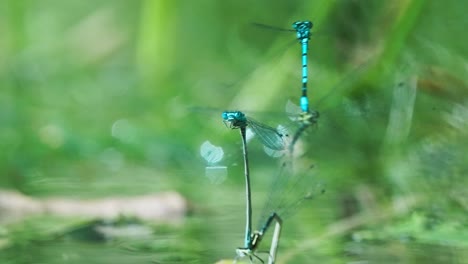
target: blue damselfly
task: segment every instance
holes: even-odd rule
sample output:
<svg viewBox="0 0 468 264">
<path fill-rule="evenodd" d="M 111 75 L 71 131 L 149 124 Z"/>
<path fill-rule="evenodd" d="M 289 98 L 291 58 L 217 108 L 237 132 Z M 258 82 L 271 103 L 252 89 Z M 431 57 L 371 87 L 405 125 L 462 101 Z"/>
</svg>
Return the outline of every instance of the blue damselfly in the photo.
<svg viewBox="0 0 468 264">
<path fill-rule="evenodd" d="M 239 129 L 241 136 L 244 161 L 244 171 L 246 194 L 246 223 L 244 241 L 244 246 L 236 249 L 237 256 L 235 262 L 239 259 L 247 256 L 251 262 L 256 259 L 263 263 L 265 262 L 258 255 L 257 251 L 264 236 L 274 222 L 275 227 L 271 244 L 268 254 L 268 264 L 275 264 L 276 257 L 282 225 L 282 215 L 289 215 L 303 200 L 312 198 L 313 193 L 301 192 L 296 191 L 301 185 L 301 181 L 306 175 L 294 173 L 292 169 L 292 162 L 288 160 L 282 163 L 274 179 L 270 194 L 263 213 L 260 218 L 261 223 L 255 232 L 252 228 L 252 202 L 249 160 L 246 136 L 246 128 L 251 124 L 242 112 L 238 111 L 225 111 L 222 116 L 224 121 L 229 128 L 234 129 Z M 288 198 L 293 192 L 298 198 L 292 200 Z M 286 193 L 280 191 L 281 189 L 286 190 Z M 280 193 L 286 196 L 281 197 Z"/>
</svg>

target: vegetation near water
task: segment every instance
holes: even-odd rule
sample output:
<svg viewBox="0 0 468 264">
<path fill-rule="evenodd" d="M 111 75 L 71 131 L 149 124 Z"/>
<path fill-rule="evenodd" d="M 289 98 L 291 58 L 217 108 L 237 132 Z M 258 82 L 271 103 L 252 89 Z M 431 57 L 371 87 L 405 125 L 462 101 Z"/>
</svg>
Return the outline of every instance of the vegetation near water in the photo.
<svg viewBox="0 0 468 264">
<path fill-rule="evenodd" d="M 301 205 L 301 210 L 285 220 L 278 255 L 278 263 L 468 263 L 468 65 L 466 1 L 408 0 L 380 1 L 325 0 L 303 1 L 162 1 L 0 0 L 0 189 L 22 193 L 31 202 L 49 199 L 96 200 L 118 197 L 122 199 L 175 190 L 188 200 L 189 210 L 182 221 L 151 221 L 125 215 L 109 220 L 90 217 L 68 217 L 52 213 L 26 214 L 17 207 L 15 221 L 1 221 L 8 217 L 4 199 L 0 204 L 0 263 L 215 263 L 221 260 L 231 264 L 236 247 L 242 246 L 245 221 L 244 180 L 239 135 L 223 126 L 220 114 L 224 109 L 248 111 L 255 119 L 273 126 L 280 124 L 293 127 L 284 112 L 287 99 L 298 102 L 300 95 L 300 47 L 293 34 L 254 26 L 259 23 L 285 28 L 300 20 L 312 20 L 314 25 L 309 51 L 309 95 L 311 108 L 317 107 L 321 114 L 318 125 L 309 129 L 295 147 L 303 164 L 313 164 L 311 175 L 327 188 L 324 194 Z M 279 162 L 265 155 L 261 145 L 254 140 L 249 143 L 254 221 L 258 216 Z M 228 168 L 224 179 L 205 172 L 206 161 L 200 156 L 200 146 L 207 140 L 225 151 L 219 164 Z M 263 247 L 268 248 L 268 234 Z"/>
</svg>

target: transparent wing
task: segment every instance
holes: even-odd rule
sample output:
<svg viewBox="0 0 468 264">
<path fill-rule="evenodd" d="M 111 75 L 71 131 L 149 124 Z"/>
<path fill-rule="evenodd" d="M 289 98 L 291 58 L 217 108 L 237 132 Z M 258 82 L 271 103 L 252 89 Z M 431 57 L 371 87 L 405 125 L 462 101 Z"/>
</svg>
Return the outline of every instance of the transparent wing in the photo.
<svg viewBox="0 0 468 264">
<path fill-rule="evenodd" d="M 322 184 L 318 183 L 313 170 L 313 166 L 309 166 L 308 168 L 295 172 L 292 161 L 288 160 L 281 163 L 273 178 L 268 197 L 258 223 L 258 228 L 264 225 L 267 218 L 273 213 L 277 213 L 283 220 L 293 214 L 304 201 L 311 199 L 325 192 Z"/>
<path fill-rule="evenodd" d="M 300 114 L 302 110 L 299 106 L 295 104 L 290 100 L 288 100 L 286 104 L 285 109 L 287 115 L 290 120 L 294 121 L 298 121 L 299 114 Z"/>
<path fill-rule="evenodd" d="M 248 119 L 247 124 L 248 122 L 248 127 L 257 135 L 262 144 L 269 148 L 273 150 L 283 150 L 287 148 L 283 139 L 284 135 L 280 134 L 276 129 L 266 125 L 257 122 L 251 119 Z"/>
<path fill-rule="evenodd" d="M 283 144 L 285 145 L 289 145 L 291 142 L 290 132 L 288 128 L 282 125 L 278 125 L 277 130 L 277 132 L 281 135 L 282 135 Z M 278 158 L 284 156 L 286 153 L 285 149 L 280 150 L 276 150 L 268 148 L 269 147 L 264 146 L 264 150 L 267 155 L 274 158 Z"/>
<path fill-rule="evenodd" d="M 368 58 L 356 68 L 347 74 L 342 78 L 334 85 L 329 89 L 330 90 L 315 103 L 315 107 L 319 108 L 323 107 L 323 103 L 327 101 L 333 94 L 342 94 L 349 89 L 351 89 L 356 82 L 358 80 L 363 77 L 367 69 L 375 62 L 375 58 Z M 322 109 L 316 109 L 319 110 L 324 110 Z"/>
</svg>

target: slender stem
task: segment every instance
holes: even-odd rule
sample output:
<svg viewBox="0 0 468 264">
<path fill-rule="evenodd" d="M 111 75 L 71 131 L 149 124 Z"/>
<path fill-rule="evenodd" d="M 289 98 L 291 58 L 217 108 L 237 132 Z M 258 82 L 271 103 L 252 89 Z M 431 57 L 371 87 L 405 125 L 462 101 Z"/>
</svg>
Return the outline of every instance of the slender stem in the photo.
<svg viewBox="0 0 468 264">
<path fill-rule="evenodd" d="M 248 156 L 247 147 L 246 134 L 246 130 L 245 126 L 241 126 L 240 130 L 242 141 L 244 164 L 245 185 L 246 187 L 246 220 L 245 241 L 245 245 L 244 243 L 245 248 L 250 248 L 251 246 L 252 223 L 252 214 L 251 197 L 251 193 L 250 178 L 249 171 Z"/>
<path fill-rule="evenodd" d="M 276 222 L 274 232 L 271 244 L 271 246 L 269 254 L 269 260 L 268 264 L 274 264 L 276 261 L 276 256 L 279 244 L 279 239 L 281 234 L 281 230 L 282 220 L 277 215 Z"/>
<path fill-rule="evenodd" d="M 279 244 L 280 235 L 281 235 L 282 220 L 279 215 L 275 212 L 270 215 L 262 228 L 260 232 L 261 236 L 263 236 L 267 231 L 270 227 L 274 220 L 275 222 L 275 227 L 272 239 L 271 247 L 270 247 L 268 264 L 274 264 L 276 260 L 276 255 Z"/>
</svg>

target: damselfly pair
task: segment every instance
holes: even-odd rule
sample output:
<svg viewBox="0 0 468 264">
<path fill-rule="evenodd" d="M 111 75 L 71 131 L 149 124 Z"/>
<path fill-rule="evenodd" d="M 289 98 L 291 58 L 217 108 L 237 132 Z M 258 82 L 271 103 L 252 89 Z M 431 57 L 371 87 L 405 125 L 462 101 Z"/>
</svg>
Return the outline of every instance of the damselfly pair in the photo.
<svg viewBox="0 0 468 264">
<path fill-rule="evenodd" d="M 304 182 L 302 181 L 305 175 L 297 174 L 292 170 L 292 160 L 287 160 L 282 163 L 273 180 L 273 184 L 264 211 L 261 216 L 258 230 L 253 231 L 252 226 L 252 203 L 250 173 L 249 157 L 248 152 L 246 134 L 246 128 L 249 126 L 257 126 L 253 130 L 263 135 L 259 138 L 269 147 L 274 147 L 279 141 L 281 137 L 278 133 L 272 137 L 268 136 L 275 130 L 272 128 L 247 119 L 243 113 L 238 111 L 228 112 L 227 110 L 223 115 L 224 122 L 230 129 L 239 129 L 241 137 L 243 153 L 246 199 L 246 223 L 244 241 L 244 246 L 236 249 L 237 256 L 235 262 L 241 258 L 248 257 L 251 263 L 255 259 L 264 264 L 264 260 L 259 256 L 259 246 L 265 234 L 273 223 L 275 226 L 271 243 L 270 249 L 267 253 L 269 264 L 275 263 L 278 248 L 282 225 L 283 217 L 288 215 L 303 201 L 311 198 L 319 192 L 310 188 L 300 188 Z M 301 193 L 300 189 L 305 191 Z"/>
<path fill-rule="evenodd" d="M 310 21 L 298 21 L 292 24 L 293 29 L 283 30 L 295 32 L 298 40 L 301 46 L 301 65 L 302 69 L 301 71 L 302 75 L 301 82 L 301 94 L 299 102 L 299 107 L 289 101 L 286 107 L 286 111 L 292 120 L 296 121 L 299 125 L 299 129 L 294 134 L 287 147 L 283 144 L 281 151 L 286 148 L 292 152 L 297 141 L 306 128 L 314 124 L 316 124 L 319 117 L 319 112 L 315 110 L 311 110 L 309 107 L 308 88 L 307 90 L 308 80 L 308 55 L 309 43 L 311 36 L 311 31 L 314 24 Z M 249 127 L 254 131 L 257 123 L 257 122 L 255 122 Z M 265 144 L 264 136 L 259 135 Z M 273 150 L 281 150 L 277 148 L 272 148 Z M 270 148 L 271 147 L 266 144 L 264 145 Z"/>
<path fill-rule="evenodd" d="M 272 224 L 275 224 L 272 241 L 268 254 L 268 264 L 275 264 L 281 230 L 284 217 L 299 205 L 303 201 L 323 191 L 307 192 L 295 192 L 295 190 L 309 190 L 308 185 L 303 183 L 302 180 L 311 176 L 309 172 L 303 173 L 293 170 L 294 147 L 307 128 L 317 124 L 319 117 L 319 112 L 310 108 L 308 94 L 308 54 L 309 42 L 313 25 L 311 21 L 299 21 L 293 23 L 291 31 L 295 32 L 301 46 L 301 65 L 302 69 L 301 94 L 298 106 L 288 101 L 286 105 L 286 111 L 291 119 L 298 124 L 298 128 L 290 139 L 289 133 L 284 133 L 276 129 L 248 118 L 241 111 L 225 111 L 222 115 L 223 120 L 229 128 L 240 130 L 243 152 L 246 195 L 246 224 L 244 240 L 244 245 L 236 250 L 237 254 L 236 261 L 241 258 L 246 257 L 252 262 L 257 261 L 265 263 L 260 256 L 259 246 L 265 234 Z M 257 231 L 252 230 L 252 201 L 249 160 L 247 144 L 247 127 L 251 130 L 259 139 L 265 147 L 273 151 L 287 152 L 286 159 L 282 161 L 273 182 L 277 188 L 271 188 L 270 197 L 276 197 L 281 194 L 283 187 L 287 186 L 295 195 L 294 199 L 287 198 L 287 203 L 280 199 L 278 205 L 271 205 L 276 199 L 268 199 L 269 208 L 273 208 L 265 213 L 259 218 L 264 220 L 259 225 Z M 336 86 L 341 88 L 352 81 L 344 77 Z M 321 102 L 330 95 L 330 91 L 319 101 Z M 363 63 L 357 70 L 361 71 L 365 68 Z"/>
<path fill-rule="evenodd" d="M 282 215 L 280 215 L 279 209 L 268 212 L 260 228 L 256 231 L 252 231 L 252 202 L 249 160 L 246 133 L 248 127 L 256 134 L 265 147 L 275 151 L 284 151 L 289 150 L 291 155 L 295 144 L 305 129 L 309 126 L 316 123 L 319 116 L 317 111 L 310 111 L 309 106 L 309 100 L 307 96 L 308 68 L 307 59 L 308 43 L 310 39 L 312 24 L 310 21 L 299 21 L 292 24 L 302 48 L 302 80 L 301 95 L 299 104 L 301 110 L 295 119 L 299 124 L 299 128 L 290 141 L 286 139 L 287 135 L 281 133 L 276 129 L 247 118 L 244 113 L 237 111 L 225 111 L 222 115 L 223 120 L 228 127 L 234 129 L 239 129 L 241 137 L 243 153 L 246 199 L 246 223 L 244 241 L 244 245 L 236 250 L 237 256 L 235 262 L 239 259 L 244 257 L 248 257 L 251 263 L 255 259 L 264 264 L 264 259 L 259 257 L 257 250 L 263 237 L 272 224 L 275 223 L 275 227 L 271 244 L 268 254 L 268 263 L 271 264 L 275 263 L 276 257 L 282 225 Z M 287 161 L 282 164 L 275 181 L 279 186 L 279 182 L 283 183 L 287 182 L 288 178 L 295 178 L 288 174 L 292 174 L 291 161 Z M 311 196 L 311 194 L 305 194 L 292 203 L 283 205 L 292 207 L 301 201 Z M 278 190 L 272 190 L 272 192 L 278 192 Z"/>
</svg>

